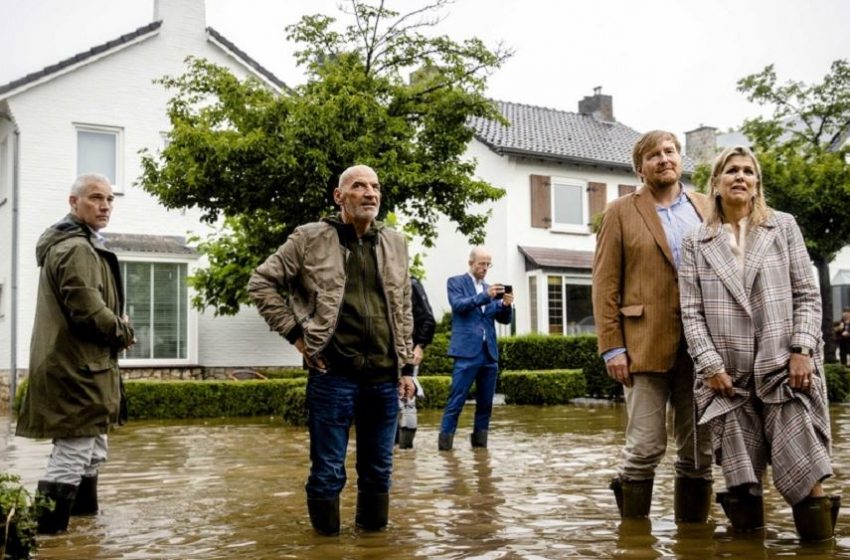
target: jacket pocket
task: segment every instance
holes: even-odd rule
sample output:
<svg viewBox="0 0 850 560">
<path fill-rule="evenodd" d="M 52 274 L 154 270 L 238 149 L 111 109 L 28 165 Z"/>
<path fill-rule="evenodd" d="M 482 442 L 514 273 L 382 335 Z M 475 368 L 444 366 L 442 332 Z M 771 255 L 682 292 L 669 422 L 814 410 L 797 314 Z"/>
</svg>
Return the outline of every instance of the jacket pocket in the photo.
<svg viewBox="0 0 850 560">
<path fill-rule="evenodd" d="M 637 305 L 632 305 L 619 308 L 622 316 L 627 317 L 639 317 L 643 316 L 644 310 L 644 305 L 641 304 Z"/>
<path fill-rule="evenodd" d="M 103 357 L 90 360 L 80 368 L 91 373 L 102 373 L 111 370 L 113 366 L 111 358 L 108 355 Z"/>
</svg>

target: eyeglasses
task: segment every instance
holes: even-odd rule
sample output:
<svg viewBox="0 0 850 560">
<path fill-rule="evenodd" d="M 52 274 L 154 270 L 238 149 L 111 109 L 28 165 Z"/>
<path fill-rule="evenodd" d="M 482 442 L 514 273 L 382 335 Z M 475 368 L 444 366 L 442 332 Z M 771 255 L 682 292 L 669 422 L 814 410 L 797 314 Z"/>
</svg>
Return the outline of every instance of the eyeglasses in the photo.
<svg viewBox="0 0 850 560">
<path fill-rule="evenodd" d="M 472 264 L 474 265 L 472 266 L 482 267 L 487 269 L 491 269 L 493 266 L 493 264 L 488 262 L 489 263 L 480 262 L 476 262 Z"/>
</svg>

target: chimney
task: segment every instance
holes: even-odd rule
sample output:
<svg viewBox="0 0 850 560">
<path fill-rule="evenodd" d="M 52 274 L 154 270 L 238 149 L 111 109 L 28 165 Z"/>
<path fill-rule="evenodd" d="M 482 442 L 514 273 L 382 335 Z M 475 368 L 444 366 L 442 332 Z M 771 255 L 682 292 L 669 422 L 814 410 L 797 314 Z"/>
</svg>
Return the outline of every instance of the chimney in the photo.
<svg viewBox="0 0 850 560">
<path fill-rule="evenodd" d="M 607 122 L 615 122 L 613 111 L 613 103 L 612 96 L 601 94 L 602 86 L 594 87 L 594 96 L 586 96 L 578 103 L 578 113 L 591 116 L 597 120 Z"/>
<path fill-rule="evenodd" d="M 685 154 L 698 163 L 706 163 L 710 164 L 713 160 L 717 153 L 717 127 L 705 126 L 701 124 L 698 128 L 685 132 Z"/>
</svg>

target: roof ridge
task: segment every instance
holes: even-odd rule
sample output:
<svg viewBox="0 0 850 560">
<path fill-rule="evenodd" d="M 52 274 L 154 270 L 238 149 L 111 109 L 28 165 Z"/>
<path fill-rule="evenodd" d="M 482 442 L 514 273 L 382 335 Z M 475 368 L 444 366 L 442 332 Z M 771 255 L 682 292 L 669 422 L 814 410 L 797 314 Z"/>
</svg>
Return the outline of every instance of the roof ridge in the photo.
<svg viewBox="0 0 850 560">
<path fill-rule="evenodd" d="M 116 38 L 94 46 L 62 60 L 0 86 L 0 95 L 53 74 L 63 69 L 115 48 L 158 29 L 162 23 L 162 19 L 142 26 L 131 32 L 123 34 Z"/>
</svg>

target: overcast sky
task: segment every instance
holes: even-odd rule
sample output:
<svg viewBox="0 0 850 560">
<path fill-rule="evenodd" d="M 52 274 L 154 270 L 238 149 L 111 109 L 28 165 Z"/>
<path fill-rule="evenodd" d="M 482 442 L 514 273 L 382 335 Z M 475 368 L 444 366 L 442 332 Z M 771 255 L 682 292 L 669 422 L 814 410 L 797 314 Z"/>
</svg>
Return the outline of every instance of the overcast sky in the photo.
<svg viewBox="0 0 850 560">
<path fill-rule="evenodd" d="M 724 129 L 740 125 L 743 119 L 759 114 L 760 109 L 735 90 L 738 79 L 774 63 L 781 80 L 820 81 L 833 60 L 850 57 L 850 0 L 455 0 L 438 29 L 456 39 L 478 36 L 491 46 L 503 41 L 517 53 L 489 79 L 489 95 L 496 99 L 576 111 L 578 101 L 598 86 L 613 97 L 615 119 L 640 131 L 663 127 L 679 134 L 703 124 Z M 151 22 L 153 0 L 0 0 L 0 85 Z M 294 46 L 285 41 L 284 27 L 306 13 L 340 14 L 337 0 L 207 0 L 207 22 L 290 85 L 304 80 L 292 57 Z M 402 13 L 423 4 L 422 0 L 390 0 L 388 4 Z"/>
</svg>

